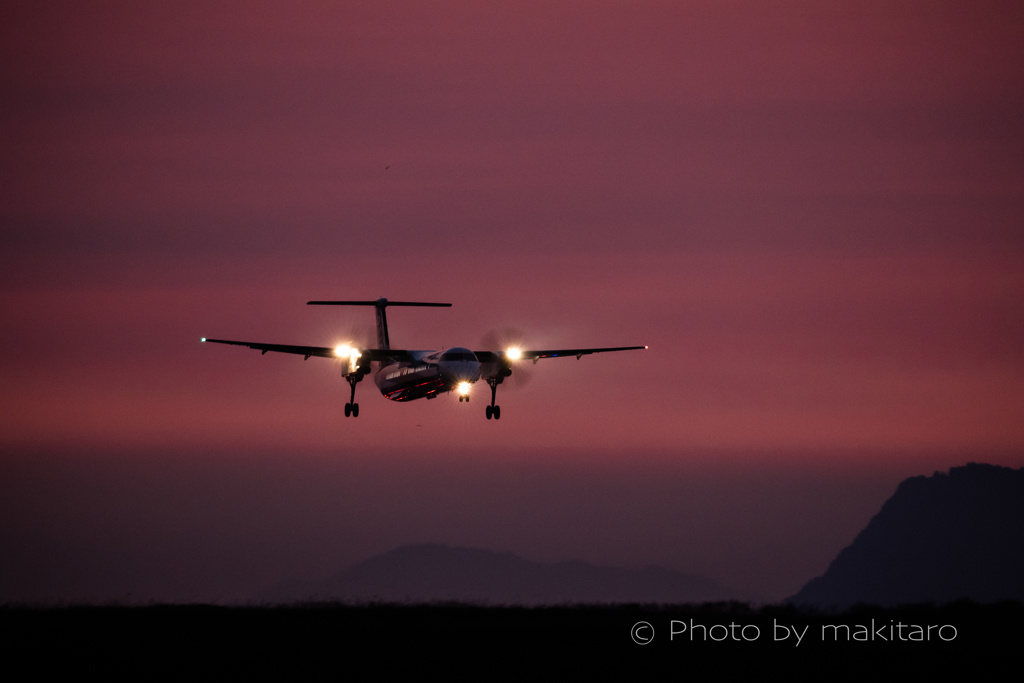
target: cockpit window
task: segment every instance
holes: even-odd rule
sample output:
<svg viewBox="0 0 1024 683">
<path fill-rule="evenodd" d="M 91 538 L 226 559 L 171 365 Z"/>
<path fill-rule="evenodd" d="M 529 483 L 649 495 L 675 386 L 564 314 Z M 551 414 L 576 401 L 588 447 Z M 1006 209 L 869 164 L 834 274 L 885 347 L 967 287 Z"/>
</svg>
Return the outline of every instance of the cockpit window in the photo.
<svg viewBox="0 0 1024 683">
<path fill-rule="evenodd" d="M 476 354 L 464 352 L 453 352 L 449 353 L 445 353 L 440 360 L 447 361 L 477 361 Z"/>
</svg>

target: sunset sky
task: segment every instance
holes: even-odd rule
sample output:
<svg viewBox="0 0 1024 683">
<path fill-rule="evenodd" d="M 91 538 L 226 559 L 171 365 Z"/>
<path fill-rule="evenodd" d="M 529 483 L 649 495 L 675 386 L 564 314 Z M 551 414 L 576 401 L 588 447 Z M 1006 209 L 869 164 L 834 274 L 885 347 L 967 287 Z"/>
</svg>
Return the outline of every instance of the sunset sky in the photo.
<svg viewBox="0 0 1024 683">
<path fill-rule="evenodd" d="M 974 461 L 1024 467 L 1024 6 L 1016 2 L 326 2 L 6 3 L 0 14 L 0 541 L 25 562 L 93 563 L 80 595 L 177 599 L 242 599 L 274 580 L 320 577 L 402 543 L 440 542 L 514 552 L 531 560 L 670 566 L 770 599 L 784 598 L 824 570 L 904 478 Z M 392 346 L 403 348 L 476 347 L 494 328 L 518 327 L 533 348 L 648 344 L 650 350 L 539 362 L 527 386 L 500 388 L 501 422 L 484 420 L 485 386 L 470 401 L 388 402 L 367 379 L 358 389 L 359 419 L 342 417 L 349 390 L 332 362 L 199 343 L 200 337 L 328 346 L 367 333 L 372 310 L 306 307 L 309 299 L 376 299 L 454 303 L 451 309 L 389 309 Z M 0 578 L 0 601 L 18 595 L 17 578 Z"/>
</svg>

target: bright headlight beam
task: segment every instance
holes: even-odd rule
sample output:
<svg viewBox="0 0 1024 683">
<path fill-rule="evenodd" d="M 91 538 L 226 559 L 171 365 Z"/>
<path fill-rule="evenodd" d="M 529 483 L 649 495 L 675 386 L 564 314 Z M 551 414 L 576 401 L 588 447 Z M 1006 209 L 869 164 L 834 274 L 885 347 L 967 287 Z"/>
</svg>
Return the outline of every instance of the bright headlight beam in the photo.
<svg viewBox="0 0 1024 683">
<path fill-rule="evenodd" d="M 459 382 L 456 388 L 458 393 L 462 395 L 465 395 L 469 393 L 472 385 L 468 382 Z"/>
<path fill-rule="evenodd" d="M 335 347 L 334 352 L 335 355 L 340 358 L 350 357 L 352 353 L 353 349 L 347 345 L 339 345 Z"/>
<path fill-rule="evenodd" d="M 506 357 L 511 360 L 519 360 L 522 356 L 522 351 L 518 348 L 513 347 L 506 350 Z"/>
</svg>

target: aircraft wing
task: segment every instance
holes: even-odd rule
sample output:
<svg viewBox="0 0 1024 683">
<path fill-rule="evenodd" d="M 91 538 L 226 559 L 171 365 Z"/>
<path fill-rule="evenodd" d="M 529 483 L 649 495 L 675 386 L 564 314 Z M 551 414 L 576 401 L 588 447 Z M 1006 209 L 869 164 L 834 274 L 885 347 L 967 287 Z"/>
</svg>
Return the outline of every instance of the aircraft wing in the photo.
<svg viewBox="0 0 1024 683">
<path fill-rule="evenodd" d="M 629 347 L 579 349 L 535 350 L 521 350 L 518 359 L 507 359 L 511 360 L 531 360 L 535 362 L 541 358 L 577 356 L 577 360 L 584 355 L 606 352 L 647 349 L 647 346 L 633 346 Z M 481 362 L 496 362 L 503 359 L 503 356 L 491 351 L 474 352 Z"/>
<path fill-rule="evenodd" d="M 267 351 L 303 355 L 306 360 L 312 356 L 337 359 L 334 348 L 324 347 L 258 343 L 243 341 L 238 341 L 204 338 L 200 341 L 242 346 L 261 351 L 264 355 Z M 405 350 L 390 349 L 386 350 L 374 349 L 359 349 L 361 357 L 371 361 L 392 361 L 413 360 L 412 356 Z"/>
</svg>

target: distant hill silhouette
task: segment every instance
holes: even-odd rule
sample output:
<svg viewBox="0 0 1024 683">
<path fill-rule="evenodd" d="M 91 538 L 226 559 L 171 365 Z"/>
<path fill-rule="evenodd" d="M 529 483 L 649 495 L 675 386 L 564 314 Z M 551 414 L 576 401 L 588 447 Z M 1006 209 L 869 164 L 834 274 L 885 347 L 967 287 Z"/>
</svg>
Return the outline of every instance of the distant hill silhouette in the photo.
<svg viewBox="0 0 1024 683">
<path fill-rule="evenodd" d="M 496 605 L 538 605 L 576 603 L 688 603 L 719 601 L 740 598 L 737 594 L 701 576 L 685 574 L 654 566 L 639 570 L 598 566 L 579 561 L 549 564 L 526 561 L 512 554 L 434 544 L 402 547 L 367 560 L 320 582 L 295 582 L 278 585 L 254 597 L 260 603 L 284 603 L 315 600 L 339 600 L 353 602 L 379 601 L 416 603 L 454 601 Z"/>
<path fill-rule="evenodd" d="M 812 580 L 786 602 L 811 605 L 844 607 L 860 602 L 890 606 L 924 601 L 943 602 L 964 598 L 985 602 L 1007 599 L 1024 600 L 1024 470 L 972 463 L 930 477 L 918 476 L 903 481 L 893 495 L 850 546 L 841 551 L 823 576 Z"/>
</svg>

